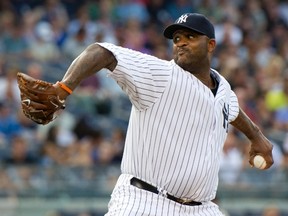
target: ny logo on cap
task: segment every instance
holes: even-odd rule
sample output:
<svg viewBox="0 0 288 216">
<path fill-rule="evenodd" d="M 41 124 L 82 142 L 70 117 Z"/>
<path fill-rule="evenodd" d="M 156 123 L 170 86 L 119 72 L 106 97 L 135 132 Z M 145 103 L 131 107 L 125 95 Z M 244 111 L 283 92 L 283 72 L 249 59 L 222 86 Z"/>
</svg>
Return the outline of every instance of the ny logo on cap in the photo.
<svg viewBox="0 0 288 216">
<path fill-rule="evenodd" d="M 188 15 L 186 14 L 184 15 L 182 15 L 182 16 L 178 18 L 177 23 L 181 23 L 186 22 L 186 20 L 188 17 Z"/>
</svg>

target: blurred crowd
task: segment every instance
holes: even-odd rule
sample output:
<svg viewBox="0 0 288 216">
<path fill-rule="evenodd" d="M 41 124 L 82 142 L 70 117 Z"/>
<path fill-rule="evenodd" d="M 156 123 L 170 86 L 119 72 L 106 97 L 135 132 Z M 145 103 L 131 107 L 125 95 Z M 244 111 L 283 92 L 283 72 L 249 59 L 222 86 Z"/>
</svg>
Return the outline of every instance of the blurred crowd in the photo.
<svg viewBox="0 0 288 216">
<path fill-rule="evenodd" d="M 217 47 L 213 60 L 213 67 L 229 80 L 239 99 L 239 103 L 253 121 L 258 124 L 265 134 L 274 144 L 275 163 L 272 169 L 288 170 L 288 1 L 274 0 L 159 0 L 41 0 L 0 0 L 0 164 L 5 168 L 0 170 L 0 191 L 13 186 L 13 175 L 5 167 L 24 165 L 51 166 L 88 167 L 109 164 L 120 164 L 131 105 L 128 99 L 114 81 L 107 77 L 105 70 L 83 81 L 68 100 L 66 107 L 54 122 L 45 126 L 37 125 L 22 115 L 19 92 L 16 80 L 16 73 L 20 71 L 39 79 L 54 82 L 60 79 L 71 62 L 90 44 L 96 42 L 109 42 L 153 55 L 169 61 L 172 57 L 172 44 L 162 36 L 163 28 L 185 12 L 197 12 L 205 14 L 215 24 Z M 249 143 L 236 129 L 230 128 L 230 133 L 224 147 L 220 179 L 228 184 L 238 182 L 241 170 L 249 168 L 248 159 Z"/>
</svg>

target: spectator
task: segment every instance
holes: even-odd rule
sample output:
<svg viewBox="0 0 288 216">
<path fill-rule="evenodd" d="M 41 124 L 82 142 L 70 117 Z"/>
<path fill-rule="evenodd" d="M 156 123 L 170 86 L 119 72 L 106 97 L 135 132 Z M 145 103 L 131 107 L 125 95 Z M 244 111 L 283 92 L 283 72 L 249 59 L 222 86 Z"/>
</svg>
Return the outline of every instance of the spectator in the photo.
<svg viewBox="0 0 288 216">
<path fill-rule="evenodd" d="M 115 6 L 112 0 L 100 0 L 98 5 L 99 9 L 99 16 L 97 20 L 95 20 L 96 24 L 98 27 L 95 38 L 95 41 L 109 42 L 117 44 L 118 43 L 116 37 L 115 33 L 116 29 L 114 23 L 112 22 L 113 20 L 113 14 L 114 6 Z"/>
<path fill-rule="evenodd" d="M 288 150 L 284 150 L 286 151 L 284 152 L 281 164 L 280 168 L 281 166 L 281 169 L 279 169 L 284 171 L 284 176 L 286 172 L 286 177 L 288 177 L 288 172 L 287 174 L 288 166 Z M 287 138 L 286 139 L 287 141 Z"/>
<path fill-rule="evenodd" d="M 120 0 L 117 5 L 116 4 L 114 9 L 115 17 L 115 18 L 118 22 L 127 23 L 127 21 L 131 20 L 135 20 L 135 21 L 140 23 L 141 25 L 147 23 L 149 19 L 149 15 L 145 6 L 140 1 L 126 0 Z"/>
<path fill-rule="evenodd" d="M 176 0 L 174 1 L 168 1 L 166 6 L 167 10 L 171 17 L 171 20 L 175 20 L 183 14 L 187 13 L 191 13 L 195 12 L 195 10 L 191 2 L 192 1 L 186 0 Z"/>
<path fill-rule="evenodd" d="M 70 61 L 77 57 L 86 47 L 87 46 L 86 39 L 86 32 L 85 28 L 81 27 L 77 32 L 75 35 L 70 35 L 64 43 L 63 46 L 63 52 L 64 54 L 68 59 Z"/>
<path fill-rule="evenodd" d="M 45 0 L 42 4 L 38 5 L 35 9 L 36 11 L 40 11 L 37 13 L 41 14 L 40 20 L 42 21 L 46 21 L 47 22 L 52 23 L 55 18 L 61 18 L 62 26 L 66 26 L 69 20 L 68 14 L 66 8 L 62 3 L 60 0 Z"/>
<path fill-rule="evenodd" d="M 20 135 L 16 136 L 14 136 L 11 140 L 11 151 L 9 155 L 4 159 L 4 163 L 7 165 L 25 165 L 38 164 L 39 160 L 36 155 L 37 155 L 36 152 L 31 152 L 29 149 L 28 140 L 24 137 Z"/>
<path fill-rule="evenodd" d="M 8 143 L 12 140 L 13 137 L 18 135 L 21 133 L 22 129 L 22 128 L 17 119 L 14 112 L 13 112 L 5 101 L 0 101 L 0 132 Z"/>
<path fill-rule="evenodd" d="M 23 57 L 29 57 L 30 53 L 29 52 L 29 45 L 23 33 L 23 27 L 20 19 L 15 18 L 12 22 L 9 33 L 6 29 L 6 33 L 2 36 L 2 40 L 1 43 L 2 47 L 1 49 L 3 53 L 13 55 L 17 55 Z"/>
<path fill-rule="evenodd" d="M 111 138 L 111 143 L 113 150 L 113 155 L 112 162 L 116 162 L 119 163 L 121 162 L 124 148 L 125 138 L 125 131 L 124 131 L 120 128 L 115 128 L 112 133 Z"/>
<path fill-rule="evenodd" d="M 39 6 L 36 10 L 39 10 L 42 16 L 41 15 L 40 21 L 45 21 L 51 24 L 53 31 L 54 40 L 59 49 L 61 48 L 67 36 L 66 27 L 69 21 L 68 13 L 67 12 L 66 8 L 62 3 L 60 0 L 45 0 L 43 5 Z"/>
<path fill-rule="evenodd" d="M 31 62 L 28 63 L 26 69 L 26 73 L 30 76 L 31 76 L 36 79 L 43 79 L 44 71 L 43 72 L 43 67 L 40 63 L 31 61 Z"/>
<path fill-rule="evenodd" d="M 217 38 L 217 42 L 218 44 L 223 46 L 232 44 L 233 45 L 238 45 L 242 43 L 243 38 L 241 30 L 230 18 L 231 17 L 225 17 L 221 22 L 216 25 L 215 26 L 215 37 Z"/>
<path fill-rule="evenodd" d="M 259 74 L 259 80 L 261 87 L 262 92 L 266 92 L 272 89 L 276 89 L 282 86 L 282 77 L 284 76 L 283 72 L 285 69 L 285 64 L 286 64 L 284 60 L 280 55 L 276 54 L 271 54 L 271 55 L 264 57 L 263 55 L 263 62 L 266 61 L 265 64 L 258 64 L 261 68 L 261 74 Z"/>
<path fill-rule="evenodd" d="M 149 15 L 149 23 L 153 23 L 162 25 L 167 22 L 171 22 L 172 19 L 171 18 L 166 8 L 166 2 L 168 1 L 162 0 L 148 0 L 146 4 L 146 8 Z"/>
<path fill-rule="evenodd" d="M 8 107 L 9 105 L 13 112 L 17 111 L 17 110 L 20 106 L 20 93 L 17 82 L 16 77 L 16 75 L 18 71 L 18 67 L 9 67 L 11 68 L 7 69 L 5 76 L 1 76 L 0 79 L 0 101 L 1 101 L 5 102 Z"/>
<path fill-rule="evenodd" d="M 239 86 L 234 89 L 236 96 L 237 94 L 239 105 L 240 103 L 243 110 L 244 110 L 249 117 L 251 119 L 255 122 L 259 123 L 261 122 L 259 118 L 259 116 L 257 112 L 256 103 L 254 100 L 255 96 L 255 92 L 253 92 L 253 89 L 251 90 L 254 86 L 251 85 L 253 85 L 252 83 L 249 87 L 248 80 L 245 81 L 247 82 L 246 85 L 248 86 Z"/>
<path fill-rule="evenodd" d="M 145 39 L 145 49 L 147 49 L 147 52 L 152 53 L 153 53 L 158 57 L 162 59 L 167 59 L 165 60 L 171 59 L 171 51 L 167 50 L 167 46 L 169 46 L 169 45 L 166 40 L 163 39 L 163 37 L 161 37 L 161 32 L 156 24 L 157 23 L 149 23 L 145 29 L 144 35 Z"/>
<path fill-rule="evenodd" d="M 69 151 L 71 146 L 74 144 L 75 140 L 73 136 L 69 131 L 66 135 L 66 131 L 63 132 L 61 127 L 54 125 L 49 128 L 43 143 L 41 151 L 42 164 L 47 165 L 55 165 L 53 164 L 62 165 L 69 165 L 69 159 L 70 153 Z"/>
<path fill-rule="evenodd" d="M 110 141 L 106 140 L 102 140 L 98 147 L 98 158 L 96 162 L 96 164 L 103 165 L 107 165 L 112 163 L 114 155 L 114 147 Z"/>
<path fill-rule="evenodd" d="M 287 100 L 288 94 L 288 80 L 287 76 L 284 76 L 283 79 L 282 85 L 280 86 L 276 86 L 273 88 L 269 89 L 266 95 L 265 99 L 266 105 L 269 110 L 273 112 L 279 109 L 286 107 L 288 104 Z"/>
<path fill-rule="evenodd" d="M 203 1 L 199 1 L 199 2 L 196 6 L 196 10 L 200 13 L 209 15 L 210 18 L 214 20 L 215 24 L 216 23 L 222 22 L 220 21 L 223 20 L 223 15 L 224 17 L 223 10 L 223 1 L 219 1 L 217 2 L 213 0 L 201 0 Z"/>
<path fill-rule="evenodd" d="M 39 22 L 35 27 L 35 33 L 36 37 L 35 41 L 31 42 L 30 46 L 29 50 L 30 49 L 32 60 L 34 60 L 42 62 L 51 62 L 49 63 L 57 62 L 59 61 L 60 53 L 60 51 L 55 42 L 54 39 L 53 31 L 51 25 L 47 22 Z"/>
<path fill-rule="evenodd" d="M 93 166 L 93 159 L 91 155 L 92 150 L 92 145 L 89 139 L 85 139 L 81 140 L 77 141 L 79 142 L 74 142 L 74 144 L 69 147 L 68 151 L 68 155 L 67 164 L 69 166 L 85 168 L 83 167 L 89 167 Z"/>
<path fill-rule="evenodd" d="M 126 23 L 124 32 L 124 36 L 125 40 L 123 45 L 128 48 L 132 49 L 146 53 L 150 53 L 150 49 L 149 51 L 145 46 L 146 42 L 146 38 L 143 31 L 141 24 L 137 19 L 128 19 Z"/>
<path fill-rule="evenodd" d="M 279 208 L 276 206 L 268 206 L 264 208 L 262 214 L 262 216 L 281 216 L 281 214 Z"/>
<path fill-rule="evenodd" d="M 242 168 L 243 158 L 241 150 L 238 145 L 240 145 L 239 140 L 236 135 L 232 132 L 231 131 L 228 135 L 226 142 L 224 144 L 223 150 L 220 167 L 220 182 L 229 185 L 235 185 L 237 182 Z"/>
<path fill-rule="evenodd" d="M 69 21 L 67 28 L 68 37 L 72 37 L 79 32 L 79 29 L 84 28 L 85 32 L 85 43 L 89 44 L 95 42 L 96 32 L 97 34 L 98 28 L 97 23 L 90 18 L 88 11 L 87 4 L 81 5 L 78 9 L 75 17 Z"/>
</svg>

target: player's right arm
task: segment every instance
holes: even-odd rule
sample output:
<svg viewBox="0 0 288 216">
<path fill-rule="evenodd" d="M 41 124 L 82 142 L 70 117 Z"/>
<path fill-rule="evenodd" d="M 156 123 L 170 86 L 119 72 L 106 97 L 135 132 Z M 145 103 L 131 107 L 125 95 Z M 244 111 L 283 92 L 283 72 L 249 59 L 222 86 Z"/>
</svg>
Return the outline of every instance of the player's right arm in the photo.
<svg viewBox="0 0 288 216">
<path fill-rule="evenodd" d="M 115 57 L 112 52 L 101 46 L 95 43 L 87 47 L 72 63 L 68 68 L 61 82 L 68 86 L 72 91 L 79 85 L 81 81 L 90 76 L 94 74 L 104 68 L 106 68 L 113 72 L 117 64 L 117 61 Z M 61 91 L 64 93 L 59 97 L 64 99 L 69 95 L 65 91 Z"/>
<path fill-rule="evenodd" d="M 249 151 L 250 157 L 249 162 L 252 166 L 253 164 L 253 160 L 256 155 L 259 154 L 264 157 L 265 160 L 267 164 L 266 169 L 267 169 L 272 166 L 273 162 L 273 158 L 272 153 L 273 146 L 270 142 L 264 135 L 256 124 L 248 117 L 244 111 L 240 108 L 239 113 L 237 117 L 234 121 L 231 122 L 232 125 L 243 133 L 249 139 L 251 143 L 250 152 Z"/>
</svg>

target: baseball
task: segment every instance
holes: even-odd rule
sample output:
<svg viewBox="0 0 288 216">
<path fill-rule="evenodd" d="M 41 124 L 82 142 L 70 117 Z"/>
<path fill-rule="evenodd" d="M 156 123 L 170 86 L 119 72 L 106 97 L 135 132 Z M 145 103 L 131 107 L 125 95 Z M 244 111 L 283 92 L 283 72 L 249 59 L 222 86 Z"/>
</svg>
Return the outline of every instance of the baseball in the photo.
<svg viewBox="0 0 288 216">
<path fill-rule="evenodd" d="M 259 169 L 264 169 L 266 167 L 266 163 L 265 159 L 261 156 L 260 155 L 256 155 L 253 160 L 254 166 L 255 167 Z"/>
</svg>

